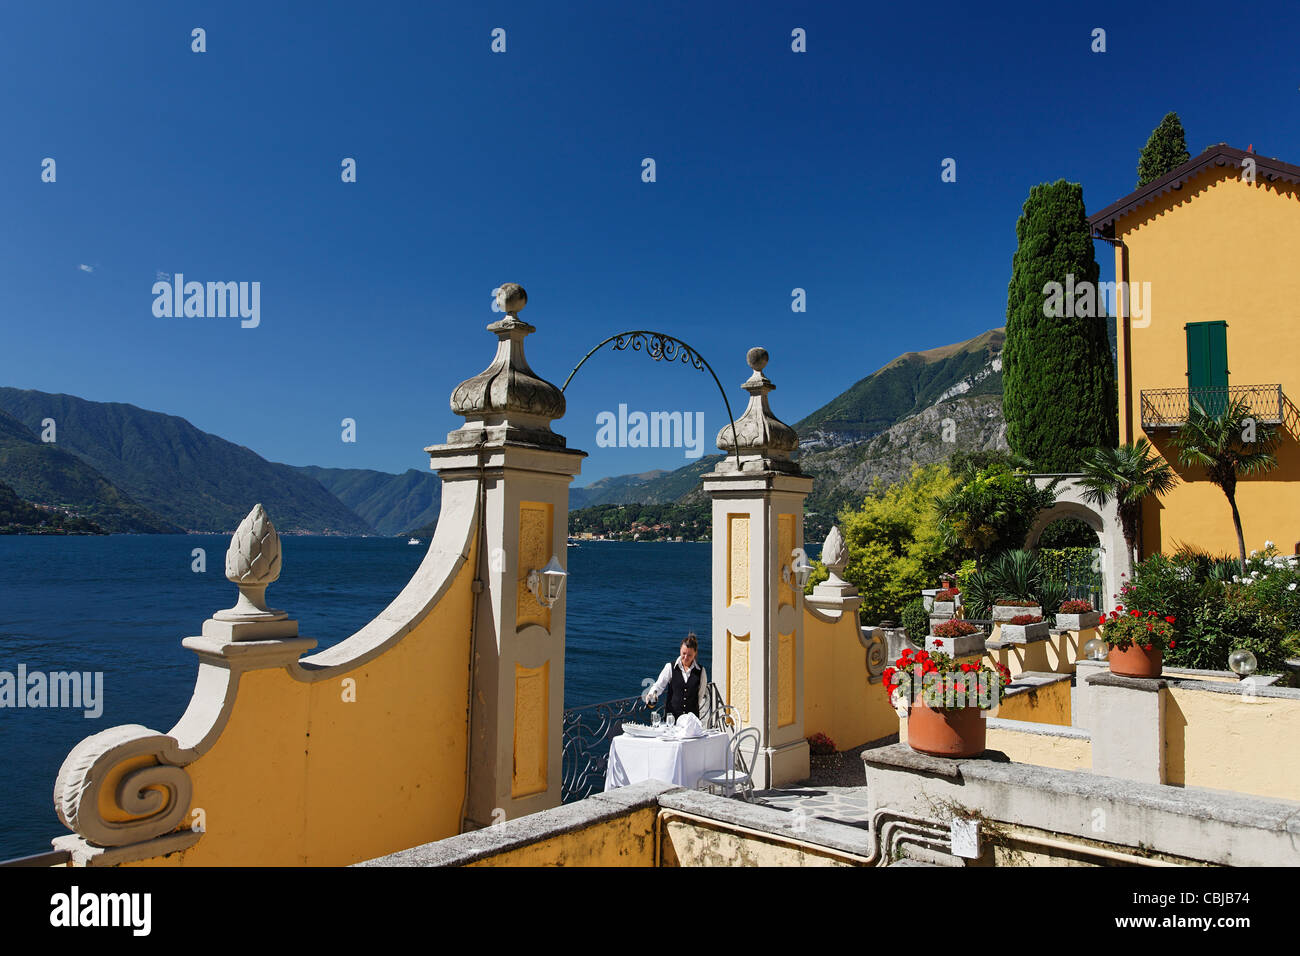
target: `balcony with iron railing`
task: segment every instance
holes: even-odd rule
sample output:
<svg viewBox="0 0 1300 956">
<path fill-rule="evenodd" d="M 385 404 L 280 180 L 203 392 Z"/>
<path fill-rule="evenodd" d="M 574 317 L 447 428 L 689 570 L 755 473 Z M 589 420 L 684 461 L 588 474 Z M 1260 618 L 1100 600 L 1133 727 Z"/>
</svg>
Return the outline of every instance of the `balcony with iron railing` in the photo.
<svg viewBox="0 0 1300 956">
<path fill-rule="evenodd" d="M 1140 392 L 1142 426 L 1144 430 L 1177 429 L 1187 422 L 1194 398 L 1208 412 L 1212 414 L 1234 402 L 1241 401 L 1260 424 L 1282 426 L 1293 436 L 1300 435 L 1300 413 L 1287 397 L 1280 384 L 1210 387 L 1145 389 Z"/>
</svg>

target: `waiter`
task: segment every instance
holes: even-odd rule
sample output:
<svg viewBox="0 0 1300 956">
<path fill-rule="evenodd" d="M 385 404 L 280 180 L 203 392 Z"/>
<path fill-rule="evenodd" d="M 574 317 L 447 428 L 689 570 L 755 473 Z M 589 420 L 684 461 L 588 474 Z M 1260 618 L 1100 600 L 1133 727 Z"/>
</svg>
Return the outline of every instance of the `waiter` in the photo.
<svg viewBox="0 0 1300 956">
<path fill-rule="evenodd" d="M 679 658 L 672 662 L 665 664 L 656 682 L 644 693 L 643 698 L 653 706 L 659 696 L 667 690 L 666 713 L 678 719 L 684 713 L 691 713 L 702 720 L 707 710 L 708 680 L 705 670 L 697 661 L 698 643 L 695 633 L 690 633 L 681 643 Z"/>
</svg>

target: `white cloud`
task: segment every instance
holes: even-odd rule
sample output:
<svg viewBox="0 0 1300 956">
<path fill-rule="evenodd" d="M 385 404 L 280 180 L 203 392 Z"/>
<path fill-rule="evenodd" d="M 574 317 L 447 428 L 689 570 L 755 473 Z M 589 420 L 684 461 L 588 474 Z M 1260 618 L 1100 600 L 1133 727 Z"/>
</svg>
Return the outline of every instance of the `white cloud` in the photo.
<svg viewBox="0 0 1300 956">
<path fill-rule="evenodd" d="M 95 267 L 85 264 L 79 264 L 78 268 L 82 271 L 89 273 L 93 273 L 95 271 Z"/>
</svg>

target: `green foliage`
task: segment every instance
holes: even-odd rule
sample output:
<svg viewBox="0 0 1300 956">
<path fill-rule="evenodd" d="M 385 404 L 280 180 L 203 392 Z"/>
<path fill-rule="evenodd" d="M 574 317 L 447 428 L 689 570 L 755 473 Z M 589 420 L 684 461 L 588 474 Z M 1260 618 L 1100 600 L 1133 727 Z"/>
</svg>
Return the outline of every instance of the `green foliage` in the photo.
<svg viewBox="0 0 1300 956">
<path fill-rule="evenodd" d="M 104 533 L 95 523 L 83 517 L 69 515 L 57 510 L 39 508 L 20 498 L 8 485 L 0 483 L 0 534 L 37 534 Z"/>
<path fill-rule="evenodd" d="M 940 530 L 945 546 L 962 557 L 985 558 L 1022 545 L 1037 514 L 1056 500 L 1053 489 L 1039 489 L 1028 474 L 1011 470 L 1001 464 L 995 464 L 979 471 L 936 501 L 940 523 Z"/>
<path fill-rule="evenodd" d="M 1116 501 L 1122 529 L 1130 554 L 1134 553 L 1138 542 L 1143 500 L 1151 496 L 1159 497 L 1169 492 L 1177 482 L 1177 476 L 1165 460 L 1156 453 L 1145 437 L 1134 443 L 1127 443 L 1115 448 L 1109 447 L 1091 448 L 1083 456 L 1079 486 L 1083 488 L 1085 500 L 1102 507 L 1112 500 Z"/>
<path fill-rule="evenodd" d="M 1096 547 L 1098 539 L 1096 532 L 1085 522 L 1076 518 L 1062 518 L 1054 521 L 1045 528 L 1039 537 L 1036 546 L 1037 550 L 1047 549 L 1086 548 Z"/>
<path fill-rule="evenodd" d="M 1099 608 L 1110 600 L 1109 596 L 1102 598 L 1103 579 L 1100 571 L 1095 547 L 1072 547 L 1059 549 L 1039 548 L 1036 553 L 1047 581 L 1059 583 L 1064 589 L 1065 597 L 1090 600 Z"/>
<path fill-rule="evenodd" d="M 929 619 L 923 598 L 917 598 L 905 605 L 902 610 L 900 621 L 909 639 L 918 646 L 922 646 L 929 629 Z"/>
<path fill-rule="evenodd" d="M 1248 559 L 1246 573 L 1225 576 L 1224 570 L 1241 571 L 1236 560 L 1213 557 L 1185 548 L 1171 556 L 1156 554 L 1136 565 L 1133 582 L 1125 586 L 1121 595 L 1124 609 L 1173 615 L 1175 648 L 1165 651 L 1165 662 L 1170 666 L 1226 670 L 1228 654 L 1237 649 L 1250 650 L 1257 658 L 1261 672 L 1280 672 L 1286 658 L 1300 656 L 1300 571 L 1272 550 Z"/>
<path fill-rule="evenodd" d="M 861 614 L 864 622 L 873 623 L 884 618 L 899 619 L 902 609 L 921 589 L 934 584 L 940 572 L 949 568 L 953 557 L 943 542 L 934 513 L 934 500 L 952 487 L 953 481 L 946 466 L 917 466 L 907 480 L 885 488 L 877 487 L 858 509 L 847 509 L 839 516 L 839 526 L 849 551 L 849 562 L 842 576 L 858 588 L 863 600 Z"/>
<path fill-rule="evenodd" d="M 1244 533 L 1235 499 L 1238 477 L 1261 474 L 1278 466 L 1275 452 L 1280 440 L 1276 429 L 1258 422 L 1245 399 L 1235 398 L 1210 411 L 1193 395 L 1187 420 L 1175 433 L 1173 443 L 1179 451 L 1179 462 L 1185 467 L 1202 467 L 1210 481 L 1222 490 L 1229 503 L 1238 540 L 1239 558 L 1242 569 L 1246 567 Z"/>
<path fill-rule="evenodd" d="M 1114 365 L 1109 346 L 1108 319 L 1044 316 L 1045 289 L 1048 283 L 1066 284 L 1072 274 L 1075 289 L 1091 288 L 1095 294 L 1099 274 L 1081 185 L 1061 181 L 1033 186 L 1016 226 L 1018 242 L 1008 294 L 1006 341 L 1003 353 L 1003 406 L 1007 427 L 1006 438 L 1013 452 L 1030 460 L 1039 471 L 1057 473 L 1076 471 L 1084 448 L 1115 445 L 1118 437 L 1118 412 Z M 1098 317 L 1103 310 L 1095 307 L 1090 314 Z"/>
<path fill-rule="evenodd" d="M 1137 187 L 1141 187 L 1160 178 L 1190 160 L 1191 156 L 1187 149 L 1184 129 L 1177 114 L 1169 111 L 1151 134 L 1139 157 Z"/>
</svg>

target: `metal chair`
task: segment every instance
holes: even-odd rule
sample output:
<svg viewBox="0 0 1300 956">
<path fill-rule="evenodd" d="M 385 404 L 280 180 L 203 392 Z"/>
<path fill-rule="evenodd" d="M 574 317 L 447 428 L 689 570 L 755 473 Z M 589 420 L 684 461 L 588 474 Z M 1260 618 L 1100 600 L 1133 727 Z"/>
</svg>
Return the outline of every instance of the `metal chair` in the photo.
<svg viewBox="0 0 1300 956">
<path fill-rule="evenodd" d="M 735 734 L 730 741 L 731 769 L 709 771 L 700 776 L 695 789 L 708 789 L 711 793 L 716 788 L 721 788 L 724 796 L 731 796 L 738 792 L 751 803 L 754 790 L 752 774 L 757 764 L 760 735 L 758 728 L 748 727 Z"/>
</svg>

